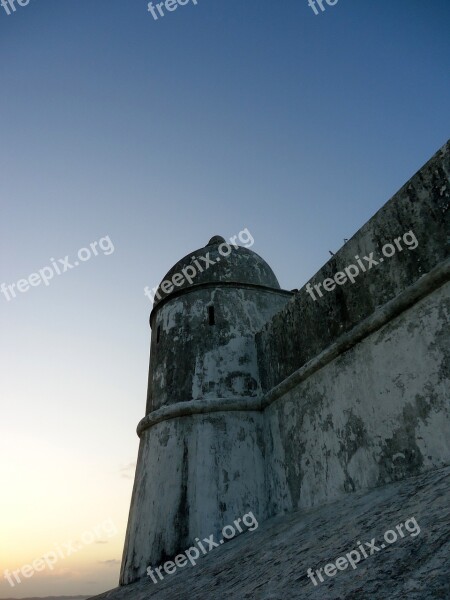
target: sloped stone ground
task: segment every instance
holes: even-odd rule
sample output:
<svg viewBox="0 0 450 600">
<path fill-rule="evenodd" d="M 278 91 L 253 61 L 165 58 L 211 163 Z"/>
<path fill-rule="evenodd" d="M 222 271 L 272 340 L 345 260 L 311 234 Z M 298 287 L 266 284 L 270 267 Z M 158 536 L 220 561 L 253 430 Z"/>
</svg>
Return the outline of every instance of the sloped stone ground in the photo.
<svg viewBox="0 0 450 600">
<path fill-rule="evenodd" d="M 347 495 L 333 504 L 277 517 L 263 523 L 254 532 L 247 532 L 209 553 L 194 567 L 188 565 L 155 585 L 149 578 L 128 586 L 115 589 L 95 597 L 95 600 L 285 600 L 293 599 L 324 600 L 450 600 L 450 466 L 374 490 Z M 332 577 L 324 576 L 324 582 L 314 586 L 306 574 L 309 567 L 316 570 L 357 548 L 358 543 L 370 542 L 375 537 L 377 546 L 382 546 L 384 533 L 414 517 L 421 530 L 417 537 L 406 535 L 360 562 L 355 570 L 350 567 Z"/>
</svg>

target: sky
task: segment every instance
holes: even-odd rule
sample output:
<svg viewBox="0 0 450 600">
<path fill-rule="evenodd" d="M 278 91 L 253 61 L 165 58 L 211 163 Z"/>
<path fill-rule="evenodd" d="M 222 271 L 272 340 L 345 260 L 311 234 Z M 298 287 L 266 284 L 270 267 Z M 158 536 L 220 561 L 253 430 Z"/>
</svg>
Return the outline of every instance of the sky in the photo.
<svg viewBox="0 0 450 600">
<path fill-rule="evenodd" d="M 300 288 L 386 201 L 447 141 L 449 129 L 449 0 L 341 0 L 316 15 L 305 0 L 198 0 L 154 20 L 144 0 L 32 0 L 9 14 L 0 4 L 0 284 L 14 285 L 54 263 L 53 279 L 0 293 L 0 598 L 98 593 L 117 585 L 138 445 L 135 428 L 145 411 L 150 333 L 148 319 L 152 305 L 143 288 L 156 286 L 174 263 L 218 234 L 228 238 L 247 228 L 255 240 L 252 249 L 269 261 L 284 289 Z M 46 555 L 50 565 L 12 585 L 3 576 Z M 81 247 L 83 259 L 73 266 Z"/>
</svg>

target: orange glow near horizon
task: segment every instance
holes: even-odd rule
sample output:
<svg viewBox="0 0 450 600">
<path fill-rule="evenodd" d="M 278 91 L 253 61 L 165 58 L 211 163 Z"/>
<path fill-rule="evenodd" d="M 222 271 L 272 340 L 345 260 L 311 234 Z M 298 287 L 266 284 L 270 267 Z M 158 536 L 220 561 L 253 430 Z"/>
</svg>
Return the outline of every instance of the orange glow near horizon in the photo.
<svg viewBox="0 0 450 600">
<path fill-rule="evenodd" d="M 1 461 L 0 476 L 4 484 L 0 498 L 0 530 L 3 534 L 0 549 L 0 598 L 69 594 L 70 589 L 75 595 L 97 593 L 117 585 L 124 537 L 131 484 L 131 480 L 122 478 L 117 473 L 109 474 L 98 465 L 73 451 L 62 451 L 41 439 L 20 434 L 5 434 L 0 441 L 0 454 L 6 458 L 15 449 L 9 461 Z"/>
</svg>

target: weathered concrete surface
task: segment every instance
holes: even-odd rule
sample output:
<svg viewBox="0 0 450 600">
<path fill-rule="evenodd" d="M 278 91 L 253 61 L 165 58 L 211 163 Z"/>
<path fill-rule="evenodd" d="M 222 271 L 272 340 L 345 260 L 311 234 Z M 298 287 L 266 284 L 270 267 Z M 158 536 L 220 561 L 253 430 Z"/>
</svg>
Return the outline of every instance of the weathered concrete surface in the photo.
<svg viewBox="0 0 450 600">
<path fill-rule="evenodd" d="M 352 328 L 400 293 L 449 256 L 450 207 L 450 141 L 383 206 L 310 280 L 310 284 L 317 284 L 357 262 L 355 256 L 362 258 L 373 252 L 375 260 L 382 256 L 381 248 L 412 229 L 418 241 L 417 248 L 409 250 L 404 242 L 401 250 L 358 276 L 353 284 L 348 281 L 343 285 L 337 285 L 333 291 L 322 291 L 324 295 L 313 300 L 304 287 L 299 292 L 262 330 L 256 337 L 261 380 L 264 392 L 271 389 L 334 342 L 338 336 Z"/>
<path fill-rule="evenodd" d="M 127 584 L 141 577 L 148 565 L 174 556 L 183 548 L 192 544 L 196 536 L 213 534 L 227 524 L 229 516 L 254 511 L 258 518 L 265 519 L 264 449 L 262 427 L 262 412 L 239 411 L 181 416 L 155 425 L 144 419 L 139 428 L 141 440 L 121 571 L 120 583 Z M 195 264 L 200 255 L 215 263 L 198 274 L 193 283 L 183 285 L 155 304 L 151 316 L 152 336 L 146 416 L 171 406 L 194 401 L 217 402 L 255 398 L 261 395 L 254 334 L 287 303 L 293 293 L 281 290 L 273 271 L 263 259 L 249 249 L 238 247 L 225 256 L 221 252 L 221 238 L 214 237 L 208 245 L 178 262 L 168 273 L 166 280 Z"/>
<path fill-rule="evenodd" d="M 261 412 L 227 412 L 177 418 L 159 423 L 142 434 L 121 570 L 121 583 L 127 584 L 144 575 L 147 566 L 157 564 L 173 557 L 194 543 L 196 537 L 218 536 L 223 527 L 251 510 L 259 521 L 265 519 L 264 451 Z"/>
<path fill-rule="evenodd" d="M 203 398 L 217 398 L 257 396 L 261 391 L 256 353 L 255 333 L 282 308 L 291 297 L 289 293 L 278 290 L 247 288 L 242 284 L 237 283 L 232 286 L 211 286 L 186 289 L 182 294 L 168 299 L 153 311 L 152 337 L 148 389 L 147 413 L 169 404 Z M 208 308 L 214 308 L 214 325 L 209 325 Z"/>
<path fill-rule="evenodd" d="M 433 471 L 364 493 L 348 494 L 338 502 L 318 508 L 292 513 L 261 523 L 255 531 L 246 533 L 209 553 L 194 567 L 186 566 L 156 585 L 149 579 L 96 596 L 95 600 L 245 600 L 445 600 L 450 599 L 450 468 Z M 347 568 L 315 587 L 306 574 L 308 568 L 319 569 L 356 548 L 359 542 L 364 543 L 376 538 L 376 544 L 380 547 L 385 532 L 413 517 L 422 531 L 415 537 L 408 535 L 359 563 L 356 570 Z"/>
<path fill-rule="evenodd" d="M 347 492 L 380 485 L 418 474 L 422 471 L 450 464 L 450 283 L 447 283 L 402 314 L 318 371 L 271 404 L 265 411 L 266 475 L 269 515 L 321 504 Z"/>
</svg>

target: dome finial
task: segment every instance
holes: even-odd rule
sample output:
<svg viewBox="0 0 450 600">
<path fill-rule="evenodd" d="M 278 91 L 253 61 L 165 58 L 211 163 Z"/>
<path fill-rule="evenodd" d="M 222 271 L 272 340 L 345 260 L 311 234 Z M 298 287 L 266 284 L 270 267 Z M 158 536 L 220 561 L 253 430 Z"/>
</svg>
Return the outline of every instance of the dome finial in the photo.
<svg viewBox="0 0 450 600">
<path fill-rule="evenodd" d="M 225 243 L 226 241 L 222 236 L 216 235 L 211 238 L 208 243 L 207 246 L 216 245 L 218 245 L 222 243 Z"/>
</svg>

